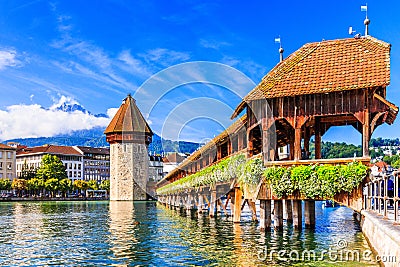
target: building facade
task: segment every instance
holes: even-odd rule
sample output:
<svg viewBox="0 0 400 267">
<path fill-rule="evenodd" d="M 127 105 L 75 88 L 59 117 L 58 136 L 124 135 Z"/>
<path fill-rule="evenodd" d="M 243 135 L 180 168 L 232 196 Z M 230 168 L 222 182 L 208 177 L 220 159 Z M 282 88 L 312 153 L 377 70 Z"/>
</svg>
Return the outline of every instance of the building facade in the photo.
<svg viewBox="0 0 400 267">
<path fill-rule="evenodd" d="M 5 144 L 0 144 L 0 179 L 6 179 L 13 180 L 16 176 L 16 149 L 10 146 L 4 145 Z"/>
<path fill-rule="evenodd" d="M 44 155 L 48 154 L 57 156 L 63 162 L 68 178 L 73 182 L 76 180 L 86 180 L 84 181 L 95 180 L 99 184 L 105 180 L 110 180 L 110 148 L 96 148 L 81 146 L 65 146 L 47 145 L 35 147 L 17 146 L 13 147 L 0 144 L 0 178 L 9 178 L 10 180 L 21 177 L 24 170 L 35 170 L 41 167 L 42 159 Z M 145 170 L 147 179 L 145 183 L 150 185 L 149 189 L 145 189 L 146 185 L 142 189 L 153 192 L 155 189 L 155 184 L 163 178 L 163 162 L 161 156 L 152 156 L 148 155 L 145 163 L 147 167 Z M 131 148 L 125 148 L 122 144 L 121 149 L 125 151 Z M 146 149 L 143 153 L 148 153 Z M 138 159 L 132 159 L 133 162 Z"/>
<path fill-rule="evenodd" d="M 73 147 L 67 146 L 45 145 L 44 146 L 34 147 L 24 147 L 17 150 L 16 159 L 16 176 L 21 177 L 23 171 L 27 168 L 31 169 L 35 169 L 40 168 L 43 156 L 48 154 L 57 156 L 63 162 L 66 172 L 67 176 L 72 182 L 83 179 L 84 175 L 83 174 L 84 170 L 83 165 L 83 155 Z"/>
<path fill-rule="evenodd" d="M 148 179 L 149 183 L 151 181 L 157 182 L 160 181 L 163 177 L 163 158 L 160 156 L 149 156 L 149 164 Z"/>
<path fill-rule="evenodd" d="M 80 146 L 73 146 L 83 157 L 83 180 L 96 180 L 99 185 L 102 181 L 110 179 L 110 148 L 96 148 Z"/>
</svg>

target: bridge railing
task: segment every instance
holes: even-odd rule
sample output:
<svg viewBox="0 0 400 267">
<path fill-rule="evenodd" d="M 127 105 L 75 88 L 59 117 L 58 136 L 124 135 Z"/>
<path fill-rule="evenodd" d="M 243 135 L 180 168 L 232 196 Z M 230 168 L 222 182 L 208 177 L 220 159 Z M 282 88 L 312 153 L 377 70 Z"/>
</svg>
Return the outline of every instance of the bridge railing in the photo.
<svg viewBox="0 0 400 267">
<path fill-rule="evenodd" d="M 400 218 L 399 214 L 400 206 L 400 171 L 396 171 L 391 174 L 387 174 L 380 176 L 374 176 L 371 174 L 369 182 L 365 184 L 363 189 L 364 205 L 364 209 L 375 212 L 381 215 L 386 219 L 392 220 L 395 223 L 400 223 Z"/>
</svg>

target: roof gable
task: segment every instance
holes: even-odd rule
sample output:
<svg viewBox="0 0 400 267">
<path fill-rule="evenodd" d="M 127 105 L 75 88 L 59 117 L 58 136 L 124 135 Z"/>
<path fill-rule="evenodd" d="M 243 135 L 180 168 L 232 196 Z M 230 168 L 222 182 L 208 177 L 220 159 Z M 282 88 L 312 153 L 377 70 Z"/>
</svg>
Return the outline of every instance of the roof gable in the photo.
<svg viewBox="0 0 400 267">
<path fill-rule="evenodd" d="M 390 44 L 384 42 L 372 37 L 368 36 L 356 39 L 352 38 L 318 42 L 306 44 L 272 69 L 262 80 L 244 99 L 246 102 L 259 99 L 309 94 L 324 93 L 381 86 L 387 86 L 390 82 Z"/>
<path fill-rule="evenodd" d="M 153 134 L 150 128 L 136 104 L 134 99 L 129 94 L 123 101 L 119 109 L 104 132 L 106 134 L 114 133 L 131 132 L 143 132 L 148 133 L 152 135 Z"/>
</svg>

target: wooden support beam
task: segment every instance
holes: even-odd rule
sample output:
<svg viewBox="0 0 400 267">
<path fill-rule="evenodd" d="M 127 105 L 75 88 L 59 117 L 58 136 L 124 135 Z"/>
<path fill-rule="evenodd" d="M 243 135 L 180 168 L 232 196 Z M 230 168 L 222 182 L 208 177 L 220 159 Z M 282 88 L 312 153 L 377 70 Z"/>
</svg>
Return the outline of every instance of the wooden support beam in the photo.
<svg viewBox="0 0 400 267">
<path fill-rule="evenodd" d="M 313 200 L 305 200 L 305 208 L 304 212 L 305 222 L 305 228 L 308 229 L 314 229 L 315 227 L 315 201 Z"/>
<path fill-rule="evenodd" d="M 300 200 L 293 200 L 292 204 L 293 218 L 293 225 L 295 229 L 301 229 L 302 227 L 302 201 Z"/>
<path fill-rule="evenodd" d="M 294 160 L 294 137 L 290 136 L 289 145 L 289 158 L 290 160 Z"/>
<path fill-rule="evenodd" d="M 363 157 L 368 157 L 369 155 L 369 143 L 371 134 L 370 131 L 370 115 L 368 110 L 366 110 L 364 114 L 364 122 L 362 130 L 363 130 L 362 135 L 362 141 Z"/>
<path fill-rule="evenodd" d="M 197 212 L 200 214 L 203 213 L 204 203 L 203 195 L 201 194 L 199 194 L 198 197 L 198 204 L 197 208 L 198 208 Z"/>
<path fill-rule="evenodd" d="M 306 155 L 305 155 L 308 160 L 310 153 L 309 145 L 310 141 L 310 128 L 306 126 L 305 125 L 304 136 L 304 148 Z"/>
<path fill-rule="evenodd" d="M 223 203 L 221 199 L 218 199 L 217 201 L 219 206 L 220 206 L 221 211 L 223 211 L 225 216 L 228 216 L 228 213 L 225 207 L 225 205 L 223 205 Z"/>
<path fill-rule="evenodd" d="M 321 134 L 320 121 L 320 117 L 315 117 L 315 124 L 314 128 L 315 132 L 315 159 L 321 159 Z"/>
<path fill-rule="evenodd" d="M 282 200 L 274 200 L 274 229 L 278 231 L 284 230 L 283 229 L 283 209 Z"/>
<path fill-rule="evenodd" d="M 242 212 L 246 204 L 248 204 L 248 199 L 245 199 L 242 203 L 241 208 L 241 210 Z"/>
<path fill-rule="evenodd" d="M 271 227 L 271 200 L 260 200 L 260 230 L 263 231 L 269 231 Z"/>
<path fill-rule="evenodd" d="M 192 202 L 191 204 L 192 197 L 189 193 L 186 198 L 186 214 L 187 216 L 191 216 Z"/>
<path fill-rule="evenodd" d="M 233 222 L 236 223 L 240 223 L 241 212 L 242 196 L 243 193 L 242 192 L 240 189 L 241 188 L 236 187 L 234 193 L 235 191 L 234 204 L 234 211 Z"/>
<path fill-rule="evenodd" d="M 215 217 L 216 205 L 217 198 L 217 194 L 216 190 L 212 190 L 214 191 L 211 191 L 211 198 L 209 208 L 210 206 L 209 215 L 211 217 Z"/>
<path fill-rule="evenodd" d="M 256 205 L 254 201 L 250 200 L 248 202 L 252 215 L 252 221 L 256 222 L 258 221 L 257 218 Z"/>
<path fill-rule="evenodd" d="M 232 218 L 234 216 L 235 204 L 235 193 L 236 192 L 232 191 L 230 193 L 229 191 L 230 206 L 231 214 Z"/>
<path fill-rule="evenodd" d="M 301 128 L 295 128 L 294 143 L 294 160 L 301 160 Z"/>
<path fill-rule="evenodd" d="M 285 201 L 284 199 L 285 207 L 285 217 L 287 222 L 289 223 L 293 223 L 293 219 L 292 206 L 292 201 L 287 199 Z"/>
<path fill-rule="evenodd" d="M 247 157 L 249 158 L 253 156 L 253 139 L 252 132 L 249 128 L 247 131 Z"/>
</svg>

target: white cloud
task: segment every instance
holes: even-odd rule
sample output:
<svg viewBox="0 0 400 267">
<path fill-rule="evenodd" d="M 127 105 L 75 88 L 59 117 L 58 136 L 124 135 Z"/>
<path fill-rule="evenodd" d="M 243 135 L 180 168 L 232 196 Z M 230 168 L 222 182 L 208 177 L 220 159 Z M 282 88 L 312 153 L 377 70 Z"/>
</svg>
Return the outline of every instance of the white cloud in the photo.
<svg viewBox="0 0 400 267">
<path fill-rule="evenodd" d="M 121 68 L 130 73 L 137 74 L 141 74 L 146 76 L 150 76 L 152 74 L 145 65 L 141 61 L 137 59 L 132 56 L 130 50 L 123 50 L 120 54 L 118 58 L 118 59 L 124 63 L 125 63 L 125 66 L 120 66 Z"/>
<path fill-rule="evenodd" d="M 42 137 L 49 137 L 63 133 L 68 133 L 75 130 L 91 129 L 94 127 L 105 127 L 110 123 L 110 118 L 96 117 L 91 114 L 79 111 L 67 112 L 55 109 L 56 105 L 62 103 L 79 103 L 69 97 L 61 96 L 59 100 L 52 105 L 51 108 L 47 109 L 37 104 L 29 104 L 31 105 L 22 104 L 9 106 L 4 110 L 0 110 L 0 140 L 5 140 L 15 138 Z M 110 109 L 106 112 L 111 116 L 115 109 Z"/>
<path fill-rule="evenodd" d="M 109 108 L 107 111 L 107 115 L 109 118 L 113 118 L 117 112 L 119 108 Z"/>
<path fill-rule="evenodd" d="M 181 63 L 190 59 L 190 55 L 189 54 L 185 52 L 181 52 L 164 48 L 158 48 L 147 51 L 145 54 L 138 54 L 148 63 L 152 63 L 166 67 L 177 63 Z"/>
<path fill-rule="evenodd" d="M 212 40 L 200 39 L 200 45 L 205 48 L 209 48 L 213 49 L 218 50 L 222 47 L 226 46 L 230 46 L 231 44 L 227 42 L 221 41 Z"/>
<path fill-rule="evenodd" d="M 2 70 L 6 68 L 7 67 L 17 66 L 20 62 L 20 61 L 16 59 L 17 53 L 15 50 L 11 49 L 7 50 L 0 51 L 0 70 Z"/>
<path fill-rule="evenodd" d="M 78 102 L 71 97 L 62 95 L 61 94 L 60 99 L 53 99 L 53 105 L 48 109 L 52 110 L 56 110 L 56 109 L 64 104 L 71 104 L 69 105 L 79 104 Z"/>
</svg>

